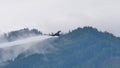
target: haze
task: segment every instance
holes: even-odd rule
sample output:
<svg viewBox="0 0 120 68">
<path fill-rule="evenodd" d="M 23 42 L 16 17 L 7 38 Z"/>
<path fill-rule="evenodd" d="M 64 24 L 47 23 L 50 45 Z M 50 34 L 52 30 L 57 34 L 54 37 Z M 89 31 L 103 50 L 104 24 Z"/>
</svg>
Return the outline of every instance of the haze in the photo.
<svg viewBox="0 0 120 68">
<path fill-rule="evenodd" d="M 120 1 L 118 0 L 0 0 L 0 32 L 7 32 L 13 30 L 15 30 L 28 27 L 29 28 L 36 28 L 46 33 L 52 32 L 56 32 L 57 30 L 61 30 L 65 32 L 71 30 L 72 30 L 78 27 L 88 26 L 92 26 L 97 28 L 100 30 L 104 31 L 106 30 L 110 32 L 116 34 L 114 35 L 120 36 L 120 29 L 119 31 L 120 21 Z"/>
</svg>

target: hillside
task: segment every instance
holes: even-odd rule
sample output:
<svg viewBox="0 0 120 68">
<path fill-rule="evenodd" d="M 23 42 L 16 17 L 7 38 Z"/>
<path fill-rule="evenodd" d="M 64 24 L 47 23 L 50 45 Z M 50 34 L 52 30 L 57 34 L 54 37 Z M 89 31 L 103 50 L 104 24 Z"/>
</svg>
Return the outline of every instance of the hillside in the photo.
<svg viewBox="0 0 120 68">
<path fill-rule="evenodd" d="M 98 31 L 97 29 L 90 27 L 86 27 L 82 28 L 79 28 L 74 30 L 55 39 L 48 42 L 45 41 L 47 40 L 44 40 L 47 44 L 44 45 L 50 45 L 54 46 L 52 48 L 46 47 L 49 53 L 34 53 L 26 57 L 25 54 L 27 53 L 21 54 L 14 60 L 8 61 L 9 62 L 2 67 L 3 68 L 120 68 L 120 38 L 118 37 L 116 37 L 112 34 L 111 33 Z M 35 44 L 39 46 L 43 45 L 40 43 Z"/>
<path fill-rule="evenodd" d="M 17 40 L 22 39 L 28 38 L 34 36 L 42 35 L 42 32 L 41 32 L 36 29 L 31 29 L 31 30 L 27 28 L 23 28 L 25 29 L 21 29 L 19 30 L 13 31 L 6 33 L 5 34 L 0 36 L 0 43 L 8 41 L 8 42 Z"/>
</svg>

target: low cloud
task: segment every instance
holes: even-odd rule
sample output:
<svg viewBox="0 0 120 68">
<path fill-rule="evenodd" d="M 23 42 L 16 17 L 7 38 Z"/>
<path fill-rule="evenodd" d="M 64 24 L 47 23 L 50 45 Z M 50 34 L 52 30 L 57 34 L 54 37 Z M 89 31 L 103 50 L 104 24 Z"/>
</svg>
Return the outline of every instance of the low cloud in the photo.
<svg viewBox="0 0 120 68">
<path fill-rule="evenodd" d="M 0 44 L 0 65 L 2 65 L 2 64 L 7 62 L 8 61 L 14 61 L 19 55 L 24 54 L 25 56 L 24 57 L 34 54 L 37 54 L 35 53 L 40 54 L 44 54 L 49 53 L 54 50 L 56 50 L 56 49 L 50 42 L 54 40 L 55 38 L 56 40 L 56 37 L 46 36 L 36 36 L 34 37 L 33 37 L 25 39 L 15 41 L 11 42 L 7 42 L 2 44 Z"/>
</svg>

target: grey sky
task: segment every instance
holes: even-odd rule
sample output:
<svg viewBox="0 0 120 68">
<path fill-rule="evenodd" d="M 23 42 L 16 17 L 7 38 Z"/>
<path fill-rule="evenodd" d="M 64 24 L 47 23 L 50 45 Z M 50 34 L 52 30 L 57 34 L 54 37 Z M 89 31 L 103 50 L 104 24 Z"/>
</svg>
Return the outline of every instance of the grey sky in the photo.
<svg viewBox="0 0 120 68">
<path fill-rule="evenodd" d="M 118 0 L 0 0 L 0 31 L 3 32 L 7 32 L 13 30 L 15 30 L 27 27 L 30 28 L 37 28 L 42 31 L 49 33 L 50 32 L 54 32 L 58 30 L 68 31 L 70 29 L 74 29 L 78 27 L 88 26 L 92 26 L 97 28 L 100 30 L 106 30 L 120 36 L 120 1 Z"/>
</svg>

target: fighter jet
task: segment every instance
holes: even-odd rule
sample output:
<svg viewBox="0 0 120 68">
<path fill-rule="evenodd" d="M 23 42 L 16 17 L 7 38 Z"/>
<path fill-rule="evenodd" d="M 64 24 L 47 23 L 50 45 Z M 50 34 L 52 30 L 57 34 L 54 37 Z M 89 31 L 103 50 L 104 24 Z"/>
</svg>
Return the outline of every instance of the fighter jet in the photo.
<svg viewBox="0 0 120 68">
<path fill-rule="evenodd" d="M 50 36 L 60 36 L 60 32 L 62 31 L 57 31 L 59 32 L 50 34 Z"/>
</svg>

